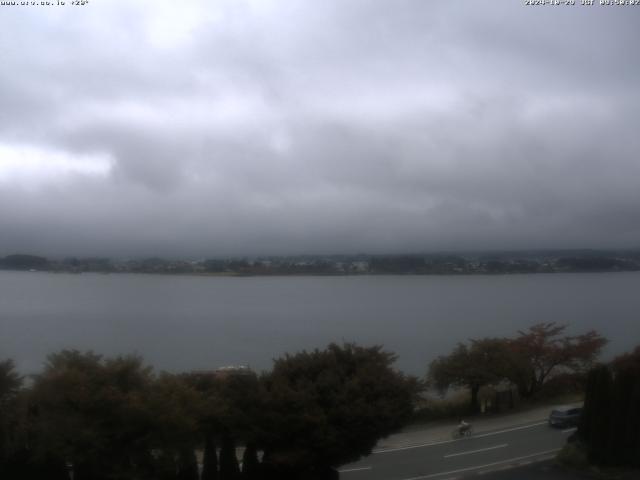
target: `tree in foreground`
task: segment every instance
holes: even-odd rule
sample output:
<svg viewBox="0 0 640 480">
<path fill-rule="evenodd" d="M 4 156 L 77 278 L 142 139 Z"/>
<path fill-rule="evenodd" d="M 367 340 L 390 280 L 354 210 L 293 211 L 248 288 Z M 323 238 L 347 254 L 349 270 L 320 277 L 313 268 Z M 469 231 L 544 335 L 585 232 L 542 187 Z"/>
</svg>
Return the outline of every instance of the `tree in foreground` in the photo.
<svg viewBox="0 0 640 480">
<path fill-rule="evenodd" d="M 526 331 L 520 331 L 518 337 L 510 342 L 513 354 L 509 376 L 510 380 L 515 384 L 521 397 L 528 398 L 535 396 L 549 379 L 559 372 L 577 374 L 586 374 L 596 360 L 607 340 L 594 330 L 581 335 L 573 336 L 564 335 L 567 325 L 559 325 L 553 322 L 535 324 Z"/>
<path fill-rule="evenodd" d="M 177 478 L 181 480 L 197 480 L 198 476 L 196 460 L 194 454 L 196 448 L 202 441 L 199 430 L 199 423 L 203 410 L 203 400 L 197 391 L 185 382 L 181 376 L 163 372 L 153 383 L 149 389 L 146 402 L 148 412 L 153 420 L 150 425 L 148 445 L 156 452 L 160 453 L 161 462 L 153 462 L 154 469 L 163 468 L 163 478 L 174 480 L 176 475 L 171 473 L 177 471 Z"/>
<path fill-rule="evenodd" d="M 442 392 L 453 386 L 468 388 L 470 395 L 470 413 L 477 413 L 479 409 L 478 393 L 483 386 L 494 385 L 506 380 L 516 387 L 521 398 L 530 398 L 539 393 L 549 380 L 561 374 L 573 378 L 583 378 L 598 356 L 607 341 L 594 330 L 581 335 L 573 336 L 563 335 L 567 325 L 558 325 L 554 322 L 535 324 L 526 331 L 520 331 L 517 338 L 489 338 L 470 340 L 467 344 L 459 343 L 450 354 L 438 357 L 430 365 L 427 377 L 430 384 Z"/>
<path fill-rule="evenodd" d="M 17 397 L 22 384 L 22 377 L 15 371 L 15 367 L 12 360 L 0 361 L 0 478 L 10 478 L 10 475 L 15 473 L 12 466 L 16 459 L 23 454 L 21 446 L 24 442 L 18 440 L 24 429 L 24 422 L 21 422 L 20 407 Z"/>
<path fill-rule="evenodd" d="M 242 467 L 242 478 L 248 480 L 256 479 L 260 478 L 260 467 L 258 459 L 257 449 L 255 444 L 251 442 L 246 445 L 245 450 L 243 454 Z"/>
<path fill-rule="evenodd" d="M 594 368 L 589 372 L 584 409 L 577 435 L 584 444 L 588 458 L 591 463 L 607 466 L 640 467 L 640 346 L 634 352 L 617 358 L 610 366 L 601 365 Z"/>
<path fill-rule="evenodd" d="M 478 396 L 481 387 L 498 383 L 506 378 L 509 362 L 511 357 L 507 339 L 497 338 L 487 338 L 478 340 L 471 340 L 468 345 L 461 343 L 448 355 L 439 357 L 430 364 L 428 375 L 428 382 L 443 393 L 451 386 L 464 387 L 469 389 L 470 395 L 470 413 L 476 413 L 480 411 Z"/>
<path fill-rule="evenodd" d="M 240 469 L 236 453 L 236 446 L 254 446 L 259 434 L 259 419 L 265 415 L 264 394 L 258 376 L 252 371 L 245 369 L 228 369 L 215 372 L 192 372 L 183 376 L 186 382 L 198 391 L 203 400 L 203 410 L 200 420 L 200 429 L 205 442 L 203 461 L 203 479 L 233 480 L 240 478 Z M 253 478 L 246 472 L 243 465 L 242 478 Z M 220 446 L 220 459 L 216 458 L 216 445 Z"/>
<path fill-rule="evenodd" d="M 597 463 L 605 456 L 609 440 L 608 435 L 609 426 L 611 422 L 611 392 L 613 380 L 610 368 L 604 365 L 592 368 L 587 377 L 587 381 L 584 406 L 579 428 L 579 433 L 586 441 L 589 446 L 588 456 L 592 462 Z"/>
<path fill-rule="evenodd" d="M 148 433 L 154 420 L 150 415 L 145 400 L 152 380 L 151 369 L 143 365 L 139 357 L 120 357 L 112 359 L 105 359 L 90 352 L 63 351 L 49 356 L 43 373 L 36 378 L 30 398 L 34 411 L 33 422 L 36 427 L 35 436 L 34 455 L 43 457 L 47 456 L 72 463 L 76 480 L 110 478 L 119 478 L 127 472 L 134 472 L 141 477 L 147 466 L 150 448 Z"/>
<path fill-rule="evenodd" d="M 15 366 L 12 360 L 7 360 L 0 362 L 0 403 L 5 401 L 16 394 L 22 385 L 22 378 L 15 370 Z"/>
<path fill-rule="evenodd" d="M 203 467 L 201 476 L 201 480 L 218 480 L 218 464 L 216 444 L 214 435 L 210 433 L 205 433 L 205 442 L 203 454 Z"/>
<path fill-rule="evenodd" d="M 195 450 L 205 447 L 202 480 L 263 478 L 270 471 L 277 480 L 338 478 L 335 467 L 370 453 L 377 440 L 400 428 L 412 414 L 418 382 L 401 374 L 391 367 L 396 357 L 378 347 L 364 348 L 348 344 L 277 359 L 271 372 L 259 378 L 255 375 L 156 375 L 137 357 L 104 358 L 91 352 L 65 351 L 50 355 L 43 371 L 29 389 L 19 390 L 20 380 L 9 361 L 0 364 L 1 421 L 10 417 L 20 420 L 21 448 L 7 449 L 4 435 L 0 435 L 0 476 L 9 478 L 62 480 L 70 477 L 66 465 L 71 465 L 75 480 L 196 480 L 198 476 Z M 245 446 L 242 472 L 238 468 L 235 445 Z M 16 408 L 15 415 L 6 415 L 9 404 Z M 222 446 L 219 461 L 216 455 L 216 445 Z M 258 450 L 263 450 L 262 461 L 258 460 Z"/>
<path fill-rule="evenodd" d="M 240 469 L 236 454 L 236 445 L 233 437 L 229 435 L 225 435 L 222 441 L 220 453 L 220 472 L 219 476 L 220 480 L 238 480 L 240 477 Z"/>
<path fill-rule="evenodd" d="M 264 454 L 263 465 L 275 478 L 333 478 L 337 473 L 333 469 L 370 453 L 378 440 L 401 428 L 411 416 L 418 383 L 414 378 L 406 377 L 392 368 L 396 356 L 377 347 L 364 348 L 351 344 L 338 345 L 332 344 L 325 349 L 289 355 L 276 360 L 272 372 L 263 378 L 268 404 L 262 426 Z"/>
</svg>

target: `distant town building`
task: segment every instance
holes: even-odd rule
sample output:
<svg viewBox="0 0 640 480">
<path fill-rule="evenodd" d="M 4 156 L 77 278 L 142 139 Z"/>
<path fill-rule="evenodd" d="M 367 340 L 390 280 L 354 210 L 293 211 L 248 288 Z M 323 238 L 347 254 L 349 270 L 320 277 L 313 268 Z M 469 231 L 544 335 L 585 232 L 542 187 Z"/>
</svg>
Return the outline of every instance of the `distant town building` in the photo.
<svg viewBox="0 0 640 480">
<path fill-rule="evenodd" d="M 255 376 L 256 374 L 249 366 L 243 365 L 238 366 L 226 366 L 220 367 L 213 371 L 213 375 L 217 378 L 228 378 L 234 376 Z"/>
</svg>

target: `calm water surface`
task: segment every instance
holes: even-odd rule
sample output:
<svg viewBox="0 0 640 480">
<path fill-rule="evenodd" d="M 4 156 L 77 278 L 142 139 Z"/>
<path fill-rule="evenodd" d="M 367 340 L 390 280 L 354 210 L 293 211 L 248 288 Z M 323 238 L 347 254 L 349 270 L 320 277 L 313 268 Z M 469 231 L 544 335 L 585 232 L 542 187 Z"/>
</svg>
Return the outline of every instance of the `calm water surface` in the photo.
<svg viewBox="0 0 640 480">
<path fill-rule="evenodd" d="M 258 370 L 270 368 L 272 359 L 285 353 L 324 346 L 331 341 L 354 341 L 362 345 L 381 344 L 399 355 L 397 366 L 408 373 L 423 375 L 431 358 L 449 351 L 458 341 L 484 336 L 512 335 L 535 322 L 552 321 L 568 323 L 573 333 L 595 328 L 611 340 L 605 353 L 608 357 L 640 343 L 640 273 L 515 275 L 503 276 L 369 276 L 347 277 L 258 277 L 240 278 L 138 275 L 134 274 L 59 274 L 0 271 L 0 358 L 13 357 L 22 372 L 38 371 L 47 354 L 63 348 L 91 349 L 102 354 L 139 353 L 155 367 L 172 371 L 213 368 L 224 365 L 247 364 Z"/>
</svg>

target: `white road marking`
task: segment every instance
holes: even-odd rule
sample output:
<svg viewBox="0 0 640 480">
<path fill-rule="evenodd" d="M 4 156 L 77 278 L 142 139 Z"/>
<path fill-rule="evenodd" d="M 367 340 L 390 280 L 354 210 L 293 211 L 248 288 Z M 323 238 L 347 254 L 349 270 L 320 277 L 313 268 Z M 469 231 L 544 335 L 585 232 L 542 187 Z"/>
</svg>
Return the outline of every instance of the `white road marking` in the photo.
<svg viewBox="0 0 640 480">
<path fill-rule="evenodd" d="M 514 427 L 498 431 L 490 432 L 484 434 L 472 435 L 471 438 L 481 438 L 498 434 L 525 429 L 547 424 L 547 420 L 539 422 L 522 426 Z"/>
<path fill-rule="evenodd" d="M 373 451 L 372 454 L 377 454 L 393 452 L 413 449 L 445 444 L 452 443 L 459 440 L 446 440 L 444 441 L 431 442 L 422 444 L 416 444 L 403 447 L 391 448 L 376 450 Z"/>
<path fill-rule="evenodd" d="M 402 480 L 423 480 L 440 476 L 453 474 L 470 471 L 481 469 L 493 466 L 502 464 L 509 463 L 533 457 L 546 455 L 560 451 L 562 449 L 554 449 L 535 453 L 519 457 L 512 458 L 507 460 L 500 461 L 478 466 L 469 467 L 445 472 L 436 473 L 427 475 L 407 478 Z"/>
<path fill-rule="evenodd" d="M 506 466 L 502 466 L 495 468 L 487 470 L 480 471 L 479 470 L 478 475 L 484 475 L 501 471 L 508 470 L 512 468 L 510 465 L 504 465 Z"/>
<path fill-rule="evenodd" d="M 446 455 L 445 454 L 443 458 L 449 458 L 454 457 L 471 454 L 487 451 L 502 448 L 504 448 L 508 446 L 508 444 L 500 444 L 502 445 L 498 445 L 490 447 L 474 450 L 457 453 Z"/>
<path fill-rule="evenodd" d="M 574 428 L 570 428 L 568 429 L 562 430 L 562 433 L 568 433 L 573 432 L 577 430 L 577 427 L 572 427 Z"/>
<path fill-rule="evenodd" d="M 347 469 L 339 470 L 339 473 L 344 473 L 360 471 L 371 470 L 372 469 L 371 465 L 366 467 L 353 468 Z"/>
<path fill-rule="evenodd" d="M 447 444 L 459 441 L 467 440 L 470 438 L 481 438 L 485 437 L 518 430 L 530 428 L 548 423 L 545 421 L 535 423 L 511 428 L 483 434 L 472 435 L 461 439 L 456 439 L 432 442 L 420 444 L 410 445 L 403 447 L 391 448 L 375 450 L 371 453 L 374 454 L 387 453 L 412 449 Z"/>
</svg>

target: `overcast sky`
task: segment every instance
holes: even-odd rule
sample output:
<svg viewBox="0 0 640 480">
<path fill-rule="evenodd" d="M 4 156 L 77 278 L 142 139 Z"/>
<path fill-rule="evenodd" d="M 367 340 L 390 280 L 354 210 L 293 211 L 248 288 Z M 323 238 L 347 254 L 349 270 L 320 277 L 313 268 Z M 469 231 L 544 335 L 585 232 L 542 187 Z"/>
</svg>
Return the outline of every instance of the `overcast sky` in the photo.
<svg viewBox="0 0 640 480">
<path fill-rule="evenodd" d="M 21 251 L 48 255 L 171 256 L 195 257 L 257 254 L 422 252 L 438 250 L 597 247 L 640 247 L 640 7 L 524 6 L 522 1 L 329 0 L 315 1 L 262 0 L 146 1 L 91 0 L 86 6 L 0 6 L 0 256 Z"/>
</svg>

